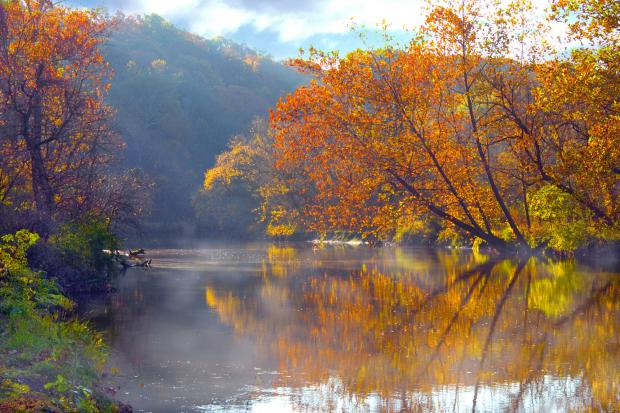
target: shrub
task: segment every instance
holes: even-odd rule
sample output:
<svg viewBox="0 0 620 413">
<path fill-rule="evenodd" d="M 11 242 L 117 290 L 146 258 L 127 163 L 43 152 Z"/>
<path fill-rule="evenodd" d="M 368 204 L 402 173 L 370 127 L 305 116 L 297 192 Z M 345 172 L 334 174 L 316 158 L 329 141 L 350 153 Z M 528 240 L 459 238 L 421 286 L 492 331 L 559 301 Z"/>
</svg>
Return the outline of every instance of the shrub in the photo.
<svg viewBox="0 0 620 413">
<path fill-rule="evenodd" d="M 102 291 L 109 288 L 111 278 L 117 273 L 118 269 L 111 255 L 103 251 L 106 250 L 113 251 L 118 249 L 118 240 L 110 231 L 109 225 L 105 220 L 95 217 L 86 217 L 81 219 L 61 225 L 45 242 L 39 243 L 30 256 L 32 265 L 45 270 L 48 274 L 52 274 L 66 293 Z"/>
<path fill-rule="evenodd" d="M 552 185 L 545 185 L 532 195 L 530 200 L 532 217 L 537 219 L 533 228 L 534 237 L 537 244 L 545 245 L 560 253 L 571 253 L 581 246 L 586 244 L 589 234 L 587 223 L 589 219 L 587 215 L 579 206 L 572 196 Z"/>
<path fill-rule="evenodd" d="M 18 411 L 29 406 L 45 406 L 52 405 L 65 411 L 78 411 L 95 412 L 111 410 L 112 404 L 99 396 L 96 387 L 106 356 L 106 349 L 100 336 L 92 332 L 86 324 L 80 321 L 67 319 L 68 311 L 72 309 L 73 303 L 60 293 L 57 283 L 45 277 L 43 273 L 32 270 L 28 265 L 27 250 L 37 242 L 39 236 L 22 229 L 13 235 L 5 235 L 0 238 L 0 323 L 0 377 L 0 411 Z"/>
</svg>

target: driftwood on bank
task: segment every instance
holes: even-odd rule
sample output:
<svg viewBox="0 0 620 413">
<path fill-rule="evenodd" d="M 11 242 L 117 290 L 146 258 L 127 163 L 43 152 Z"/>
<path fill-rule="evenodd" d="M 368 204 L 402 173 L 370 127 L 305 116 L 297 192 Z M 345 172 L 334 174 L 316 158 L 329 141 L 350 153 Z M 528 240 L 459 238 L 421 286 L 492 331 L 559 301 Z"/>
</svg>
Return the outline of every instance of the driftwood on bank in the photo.
<svg viewBox="0 0 620 413">
<path fill-rule="evenodd" d="M 108 250 L 104 250 L 103 252 L 112 256 L 113 259 L 117 262 L 125 269 L 134 267 L 149 268 L 151 267 L 152 259 L 143 259 L 140 257 L 146 253 L 144 249 L 141 248 L 136 250 L 127 250 L 127 252 L 123 252 L 118 250 L 112 251 Z"/>
<path fill-rule="evenodd" d="M 150 268 L 151 266 L 152 259 L 146 259 L 148 260 L 132 261 L 134 262 L 127 260 L 120 260 L 119 263 L 125 268 L 137 267 Z"/>
<path fill-rule="evenodd" d="M 134 250 L 128 250 L 128 256 L 131 257 L 135 257 L 146 254 L 145 253 L 145 250 L 142 248 Z"/>
</svg>

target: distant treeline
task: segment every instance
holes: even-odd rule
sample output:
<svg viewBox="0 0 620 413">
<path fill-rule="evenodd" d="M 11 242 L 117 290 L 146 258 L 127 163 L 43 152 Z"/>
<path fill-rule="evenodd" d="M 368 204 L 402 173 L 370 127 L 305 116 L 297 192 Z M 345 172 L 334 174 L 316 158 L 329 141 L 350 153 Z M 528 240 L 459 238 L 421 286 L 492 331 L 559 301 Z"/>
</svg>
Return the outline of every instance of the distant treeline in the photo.
<svg viewBox="0 0 620 413">
<path fill-rule="evenodd" d="M 304 78 L 301 74 L 246 47 L 221 38 L 208 40 L 178 29 L 158 16 L 117 17 L 109 40 L 102 51 L 115 73 L 107 101 L 117 111 L 114 126 L 126 143 L 123 163 L 129 168 L 141 168 L 153 182 L 152 210 L 145 229 L 181 222 L 193 223 L 191 197 L 202 184 L 204 168 L 213 165 L 217 154 L 224 150 L 230 137 L 248 130 L 255 116 L 267 117 L 269 110 L 281 96 L 292 91 L 303 82 Z"/>
</svg>

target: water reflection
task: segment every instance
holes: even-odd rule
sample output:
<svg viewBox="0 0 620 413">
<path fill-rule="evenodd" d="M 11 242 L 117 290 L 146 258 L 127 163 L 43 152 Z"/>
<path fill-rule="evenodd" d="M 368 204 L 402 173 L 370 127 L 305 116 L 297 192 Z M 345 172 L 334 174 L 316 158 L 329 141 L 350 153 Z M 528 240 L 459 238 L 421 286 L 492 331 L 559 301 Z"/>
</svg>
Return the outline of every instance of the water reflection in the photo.
<svg viewBox="0 0 620 413">
<path fill-rule="evenodd" d="M 459 411 L 620 411 L 620 342 L 618 337 L 620 285 L 617 275 L 586 270 L 571 262 L 554 263 L 535 259 L 517 262 L 467 254 L 405 250 L 335 249 L 314 250 L 271 247 L 253 249 L 251 260 L 235 259 L 234 271 L 225 265 L 194 273 L 168 270 L 152 284 L 153 273 L 140 273 L 137 277 L 150 277 L 149 282 L 122 286 L 111 316 L 103 317 L 118 329 L 112 335 L 113 347 L 144 381 L 159 383 L 151 389 L 131 391 L 149 399 L 148 409 L 157 410 L 157 404 L 183 393 L 180 403 L 169 402 L 178 411 L 260 410 L 273 411 Z M 210 378 L 214 370 L 221 375 L 234 376 L 215 397 L 204 394 L 218 384 Z M 192 382 L 196 393 L 170 390 L 179 377 Z M 161 367 L 182 354 L 188 359 L 186 365 Z M 168 345 L 153 347 L 149 340 L 164 340 Z M 139 324 L 139 334 L 127 333 L 127 326 L 135 330 Z"/>
</svg>

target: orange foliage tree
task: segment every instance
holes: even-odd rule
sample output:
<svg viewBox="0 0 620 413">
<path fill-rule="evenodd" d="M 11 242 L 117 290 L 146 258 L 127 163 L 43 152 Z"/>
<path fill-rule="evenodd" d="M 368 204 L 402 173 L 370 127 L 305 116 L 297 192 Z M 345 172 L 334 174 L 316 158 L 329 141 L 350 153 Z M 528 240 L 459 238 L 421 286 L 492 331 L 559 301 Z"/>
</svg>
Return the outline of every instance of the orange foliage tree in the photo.
<svg viewBox="0 0 620 413">
<path fill-rule="evenodd" d="M 312 199 L 305 207 L 309 226 L 322 232 L 330 228 L 345 228 L 380 237 L 390 236 L 404 217 L 436 216 L 444 222 L 446 229 L 475 237 L 500 249 L 515 245 L 525 250 L 544 244 L 559 250 L 572 250 L 585 241 L 587 234 L 603 234 L 608 238 L 618 237 L 618 168 L 620 160 L 618 141 L 618 79 L 616 46 L 612 44 L 599 54 L 589 49 L 577 49 L 567 58 L 545 44 L 543 36 L 549 27 L 531 20 L 532 8 L 526 1 L 515 1 L 503 9 L 485 10 L 480 2 L 446 2 L 432 8 L 420 33 L 405 48 L 392 46 L 371 50 L 357 50 L 344 57 L 311 49 L 310 57 L 293 60 L 292 65 L 313 76 L 313 81 L 279 102 L 270 117 L 275 134 L 276 167 L 284 171 L 302 171 L 294 176 L 295 187 L 303 186 Z"/>
<path fill-rule="evenodd" d="M 100 51 L 111 23 L 95 11 L 73 10 L 46 0 L 10 0 L 0 3 L 0 149 L 2 159 L 0 166 L 0 195 L 3 206 L 10 206 L 17 210 L 36 210 L 39 221 L 45 223 L 56 217 L 72 217 L 89 212 L 114 214 L 131 202 L 124 197 L 135 184 L 135 178 L 127 176 L 113 180 L 106 176 L 106 169 L 122 146 L 122 142 L 109 127 L 113 112 L 104 102 L 104 96 L 108 89 L 111 72 Z"/>
</svg>

